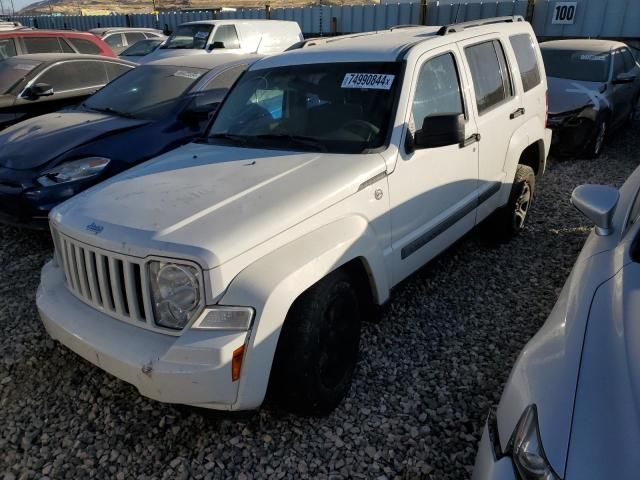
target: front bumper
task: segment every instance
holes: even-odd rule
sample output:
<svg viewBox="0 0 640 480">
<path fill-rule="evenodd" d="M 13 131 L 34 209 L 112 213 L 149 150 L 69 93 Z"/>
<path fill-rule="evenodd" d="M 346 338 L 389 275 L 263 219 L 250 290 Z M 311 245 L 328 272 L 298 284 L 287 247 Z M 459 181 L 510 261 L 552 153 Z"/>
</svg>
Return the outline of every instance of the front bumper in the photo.
<svg viewBox="0 0 640 480">
<path fill-rule="evenodd" d="M 50 262 L 44 266 L 37 296 L 37 305 L 41 319 L 50 336 L 90 362 L 118 378 L 135 386 L 142 395 L 161 402 L 184 404 L 222 410 L 232 410 L 237 398 L 239 382 L 233 382 L 231 378 L 231 366 L 233 351 L 245 344 L 248 332 L 228 332 L 185 330 L 179 337 L 154 332 L 120 321 L 92 308 L 79 300 L 68 291 L 61 269 Z"/>
<path fill-rule="evenodd" d="M 552 142 L 552 150 L 556 153 L 563 155 L 578 155 L 583 153 L 595 134 L 595 122 L 588 118 L 577 118 L 570 120 L 563 118 L 554 118 L 549 116 L 548 127 L 553 131 Z"/>
<path fill-rule="evenodd" d="M 482 437 L 476 457 L 475 465 L 473 473 L 472 480 L 517 480 L 511 458 L 507 456 L 503 456 L 498 459 L 494 450 L 487 425 L 485 425 Z"/>
</svg>

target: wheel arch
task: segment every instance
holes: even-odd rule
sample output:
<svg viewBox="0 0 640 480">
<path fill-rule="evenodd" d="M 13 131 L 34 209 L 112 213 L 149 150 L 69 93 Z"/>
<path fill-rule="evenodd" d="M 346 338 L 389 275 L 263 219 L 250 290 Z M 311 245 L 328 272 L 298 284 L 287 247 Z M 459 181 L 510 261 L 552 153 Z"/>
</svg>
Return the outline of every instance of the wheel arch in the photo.
<svg viewBox="0 0 640 480">
<path fill-rule="evenodd" d="M 247 343 L 236 404 L 231 408 L 236 410 L 258 408 L 265 398 L 272 364 L 281 330 L 289 310 L 297 298 L 329 273 L 341 268 L 345 269 L 353 279 L 359 296 L 367 297 L 377 304 L 385 302 L 389 295 L 388 277 L 383 256 L 383 249 L 378 245 L 377 238 L 366 219 L 355 215 L 340 219 L 305 235 L 258 260 L 242 271 L 231 283 L 220 303 L 227 305 L 239 305 L 252 306 L 255 310 L 255 319 Z"/>
</svg>

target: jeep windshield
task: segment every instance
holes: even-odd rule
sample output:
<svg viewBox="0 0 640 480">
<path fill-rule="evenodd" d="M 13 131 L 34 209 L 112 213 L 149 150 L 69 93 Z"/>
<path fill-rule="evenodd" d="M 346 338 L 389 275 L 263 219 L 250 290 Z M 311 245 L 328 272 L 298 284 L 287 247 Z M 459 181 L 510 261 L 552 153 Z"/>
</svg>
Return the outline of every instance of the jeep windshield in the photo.
<svg viewBox="0 0 640 480">
<path fill-rule="evenodd" d="M 35 68 L 41 65 L 42 62 L 22 59 L 21 57 L 13 57 L 11 58 L 0 61 L 0 94 L 7 94 Z"/>
<path fill-rule="evenodd" d="M 608 80 L 610 64 L 610 53 L 587 51 L 565 50 L 548 49 L 542 48 L 541 51 L 547 76 L 555 78 L 570 79 L 579 81 L 604 82 Z"/>
<path fill-rule="evenodd" d="M 248 71 L 232 90 L 223 104 L 209 132 L 209 141 L 235 144 L 250 148 L 269 148 L 285 150 L 311 150 L 335 153 L 361 153 L 382 147 L 386 144 L 400 82 L 401 63 L 383 62 L 370 63 L 359 62 L 353 63 L 311 64 Z"/>
<path fill-rule="evenodd" d="M 192 24 L 190 25 L 182 25 L 175 30 L 161 49 L 205 49 L 211 32 L 214 27 L 213 25 L 205 24 Z"/>
</svg>

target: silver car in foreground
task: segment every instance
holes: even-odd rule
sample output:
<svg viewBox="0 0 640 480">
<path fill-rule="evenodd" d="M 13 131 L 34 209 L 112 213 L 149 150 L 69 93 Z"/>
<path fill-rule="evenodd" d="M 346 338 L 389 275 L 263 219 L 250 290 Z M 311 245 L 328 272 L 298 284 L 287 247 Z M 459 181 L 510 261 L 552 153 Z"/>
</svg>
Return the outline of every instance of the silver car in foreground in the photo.
<svg viewBox="0 0 640 480">
<path fill-rule="evenodd" d="M 588 239 L 546 323 L 522 351 L 510 375 L 497 410 L 489 415 L 479 448 L 473 476 L 474 480 L 638 479 L 640 470 L 640 234 L 640 168 L 638 168 L 620 190 L 605 186 L 585 185 L 576 188 L 572 196 L 572 204 L 597 225 Z"/>
</svg>

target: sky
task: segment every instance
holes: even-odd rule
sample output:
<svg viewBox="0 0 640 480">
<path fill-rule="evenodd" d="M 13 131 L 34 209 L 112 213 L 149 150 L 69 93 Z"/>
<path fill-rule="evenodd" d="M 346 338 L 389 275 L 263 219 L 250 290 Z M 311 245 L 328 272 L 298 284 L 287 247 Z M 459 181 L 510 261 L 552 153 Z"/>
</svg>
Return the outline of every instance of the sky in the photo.
<svg viewBox="0 0 640 480">
<path fill-rule="evenodd" d="M 13 0 L 13 3 L 15 7 L 16 11 L 38 0 Z M 6 12 L 9 12 L 11 8 L 11 0 L 2 0 L 2 3 Z"/>
</svg>

